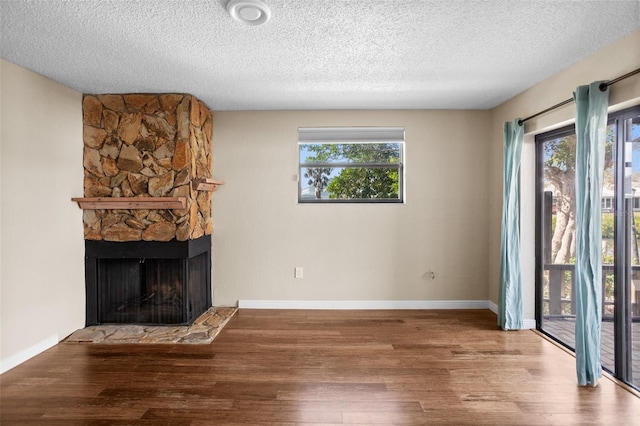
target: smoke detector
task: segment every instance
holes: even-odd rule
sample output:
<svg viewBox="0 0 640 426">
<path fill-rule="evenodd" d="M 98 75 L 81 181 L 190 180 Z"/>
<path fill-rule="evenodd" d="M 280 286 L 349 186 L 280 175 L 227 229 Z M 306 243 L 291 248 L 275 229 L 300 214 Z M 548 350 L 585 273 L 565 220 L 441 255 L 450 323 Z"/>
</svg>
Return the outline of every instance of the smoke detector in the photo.
<svg viewBox="0 0 640 426">
<path fill-rule="evenodd" d="M 261 25 L 267 22 L 271 16 L 270 8 L 260 0 L 230 0 L 227 6 L 227 11 L 233 19 L 246 25 L 255 26 Z"/>
</svg>

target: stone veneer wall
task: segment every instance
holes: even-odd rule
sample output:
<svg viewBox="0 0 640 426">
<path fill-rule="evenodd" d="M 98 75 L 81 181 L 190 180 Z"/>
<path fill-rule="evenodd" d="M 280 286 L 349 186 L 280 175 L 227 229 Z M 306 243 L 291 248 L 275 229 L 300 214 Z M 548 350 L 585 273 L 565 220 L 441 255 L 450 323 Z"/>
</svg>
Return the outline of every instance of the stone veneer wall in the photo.
<svg viewBox="0 0 640 426">
<path fill-rule="evenodd" d="M 188 94 L 104 94 L 83 96 L 84 182 L 84 197 L 187 197 L 187 209 L 141 210 L 84 210 L 83 218 L 85 239 L 115 241 L 162 241 L 195 239 L 212 233 L 211 192 L 192 190 L 191 181 L 195 178 L 210 178 L 212 159 L 212 113 L 205 104 Z"/>
</svg>

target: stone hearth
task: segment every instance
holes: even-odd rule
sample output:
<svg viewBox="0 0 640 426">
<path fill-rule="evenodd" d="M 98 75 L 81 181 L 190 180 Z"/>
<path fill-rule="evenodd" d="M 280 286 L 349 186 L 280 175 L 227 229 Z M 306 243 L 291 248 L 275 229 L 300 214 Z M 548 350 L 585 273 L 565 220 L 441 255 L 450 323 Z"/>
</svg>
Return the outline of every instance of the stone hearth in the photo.
<svg viewBox="0 0 640 426">
<path fill-rule="evenodd" d="M 222 308 L 210 308 L 189 326 L 157 326 L 135 325 L 112 325 L 90 326 L 75 332 L 64 340 L 64 342 L 73 343 L 129 344 L 210 344 L 236 312 L 238 308 L 224 307 Z"/>
</svg>

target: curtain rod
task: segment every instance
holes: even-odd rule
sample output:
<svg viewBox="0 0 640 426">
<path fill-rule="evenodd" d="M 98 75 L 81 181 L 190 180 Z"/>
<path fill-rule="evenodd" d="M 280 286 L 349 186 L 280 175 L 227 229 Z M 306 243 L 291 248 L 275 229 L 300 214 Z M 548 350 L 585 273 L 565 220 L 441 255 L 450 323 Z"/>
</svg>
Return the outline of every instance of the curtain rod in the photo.
<svg viewBox="0 0 640 426">
<path fill-rule="evenodd" d="M 563 106 L 570 103 L 574 101 L 573 97 L 552 106 L 544 110 L 523 119 L 518 120 L 518 124 L 521 126 L 527 121 L 534 118 Z M 608 82 L 604 82 L 600 84 L 599 89 L 604 92 L 608 87 L 618 82 L 634 75 L 640 73 L 640 68 L 623 75 Z"/>
</svg>

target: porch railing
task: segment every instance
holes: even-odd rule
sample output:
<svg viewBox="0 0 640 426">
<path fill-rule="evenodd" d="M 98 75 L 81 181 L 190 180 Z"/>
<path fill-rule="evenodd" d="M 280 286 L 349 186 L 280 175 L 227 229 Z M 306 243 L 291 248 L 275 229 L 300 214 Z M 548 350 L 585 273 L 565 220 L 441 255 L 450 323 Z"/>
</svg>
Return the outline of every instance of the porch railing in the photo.
<svg viewBox="0 0 640 426">
<path fill-rule="evenodd" d="M 574 276 L 575 264 L 544 264 L 544 277 L 543 310 L 543 316 L 575 316 L 575 281 Z M 614 265 L 602 265 L 602 317 L 612 316 L 614 311 L 613 281 Z M 640 266 L 632 266 L 632 287 L 630 297 L 632 308 L 632 316 L 634 320 L 640 320 Z"/>
</svg>

